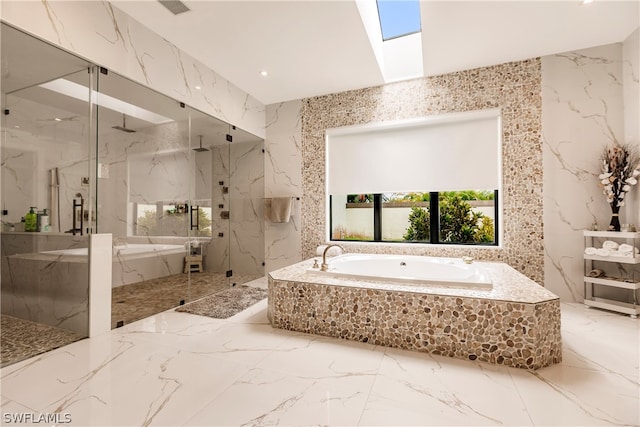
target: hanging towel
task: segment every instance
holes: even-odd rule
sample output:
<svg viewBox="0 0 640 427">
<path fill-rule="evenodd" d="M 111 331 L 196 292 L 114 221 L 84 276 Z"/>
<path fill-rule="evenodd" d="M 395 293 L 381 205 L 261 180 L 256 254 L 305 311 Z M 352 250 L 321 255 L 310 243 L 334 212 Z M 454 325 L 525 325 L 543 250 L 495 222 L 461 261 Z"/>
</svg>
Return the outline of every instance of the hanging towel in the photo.
<svg viewBox="0 0 640 427">
<path fill-rule="evenodd" d="M 271 221 L 275 223 L 288 223 L 290 220 L 293 201 L 293 197 L 276 197 L 271 199 L 270 216 Z"/>
</svg>

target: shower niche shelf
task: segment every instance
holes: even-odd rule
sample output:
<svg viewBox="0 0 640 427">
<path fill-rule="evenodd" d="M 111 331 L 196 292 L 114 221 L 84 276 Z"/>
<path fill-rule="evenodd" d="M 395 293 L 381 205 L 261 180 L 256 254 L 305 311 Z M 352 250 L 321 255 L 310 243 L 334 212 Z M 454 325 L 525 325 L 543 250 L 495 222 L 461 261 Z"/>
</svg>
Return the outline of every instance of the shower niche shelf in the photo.
<svg viewBox="0 0 640 427">
<path fill-rule="evenodd" d="M 627 314 L 636 319 L 640 313 L 640 306 L 638 294 L 640 287 L 640 271 L 637 266 L 640 262 L 640 256 L 636 255 L 632 257 L 608 256 L 591 255 L 584 253 L 584 304 L 588 307 L 594 307 Z M 640 249 L 640 232 L 589 231 L 591 230 L 584 230 L 584 248 L 600 246 L 606 240 L 610 240 L 620 244 L 625 243 L 630 245 L 634 248 Z M 631 302 L 620 301 L 610 297 L 596 296 L 596 293 L 602 293 L 601 290 L 619 288 L 618 293 L 624 293 L 628 295 Z M 605 276 L 594 277 L 589 274 L 597 268 L 605 272 Z M 626 272 L 626 277 L 622 277 L 622 272 Z M 607 271 L 614 272 L 608 275 Z"/>
</svg>

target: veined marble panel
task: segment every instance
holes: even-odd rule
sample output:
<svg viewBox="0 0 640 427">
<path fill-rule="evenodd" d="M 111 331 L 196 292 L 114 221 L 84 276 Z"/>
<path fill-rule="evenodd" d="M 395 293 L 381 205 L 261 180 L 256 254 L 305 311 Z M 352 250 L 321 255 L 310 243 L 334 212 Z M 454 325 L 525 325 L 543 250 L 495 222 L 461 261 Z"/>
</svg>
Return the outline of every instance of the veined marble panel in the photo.
<svg viewBox="0 0 640 427">
<path fill-rule="evenodd" d="M 291 219 L 289 223 L 275 223 L 265 220 L 265 259 L 267 272 L 281 268 L 301 260 L 301 225 L 302 187 L 301 117 L 302 102 L 297 100 L 288 102 L 270 105 L 267 108 L 267 116 L 265 148 L 265 197 L 272 197 L 295 196 L 301 199 L 294 201 Z"/>
<path fill-rule="evenodd" d="M 106 1 L 44 1 L 40 2 L 22 1 L 3 1 L 2 8 L 3 20 L 53 44 L 87 59 L 209 114 L 239 127 L 264 138 L 265 108 L 260 102 L 147 28 L 142 25 Z M 202 90 L 195 90 L 197 84 Z"/>
<path fill-rule="evenodd" d="M 73 331 L 84 336 L 88 335 L 88 265 L 86 261 L 82 263 L 59 263 L 38 259 L 33 255 L 43 251 L 65 248 L 79 248 L 88 246 L 87 236 L 53 233 L 40 233 L 11 232 L 3 233 L 0 240 L 2 247 L 1 292 L 2 313 L 16 317 Z"/>
<path fill-rule="evenodd" d="M 233 142 L 230 146 L 230 186 L 229 190 L 230 204 L 230 240 L 229 244 L 231 268 L 235 273 L 260 276 L 264 274 L 264 180 L 264 159 L 263 148 L 264 144 L 262 140 L 256 142 Z"/>
<path fill-rule="evenodd" d="M 640 28 L 638 28 L 623 42 L 622 47 L 623 62 L 622 66 L 623 86 L 624 120 L 624 139 L 627 143 L 640 147 L 640 118 Z M 631 193 L 635 196 L 626 212 L 635 213 L 635 221 L 629 220 L 639 226 L 640 222 L 640 186 L 636 186 Z"/>
<path fill-rule="evenodd" d="M 606 230 L 611 217 L 611 212 L 601 188 L 597 177 L 600 172 L 600 154 L 607 145 L 623 143 L 622 47 L 619 43 L 594 48 L 542 57 L 542 96 L 543 100 L 542 121 L 543 128 L 544 190 L 545 280 L 545 286 L 560 296 L 563 301 L 583 301 L 583 254 L 584 246 L 583 229 L 589 229 L 595 221 L 601 230 Z M 636 214 L 627 209 L 621 212 L 621 222 L 632 222 Z"/>
</svg>

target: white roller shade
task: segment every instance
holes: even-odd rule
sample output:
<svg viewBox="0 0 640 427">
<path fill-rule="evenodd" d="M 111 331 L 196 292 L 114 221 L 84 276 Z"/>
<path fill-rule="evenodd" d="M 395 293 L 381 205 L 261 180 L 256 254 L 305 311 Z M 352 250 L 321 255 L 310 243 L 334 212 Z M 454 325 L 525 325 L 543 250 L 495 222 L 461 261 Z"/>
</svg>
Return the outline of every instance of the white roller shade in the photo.
<svg viewBox="0 0 640 427">
<path fill-rule="evenodd" d="M 501 127 L 499 110 L 485 110 L 474 112 L 434 116 L 416 121 L 331 129 L 326 132 L 327 185 L 328 195 L 422 191 L 448 191 L 474 189 L 498 189 L 501 178 Z"/>
</svg>

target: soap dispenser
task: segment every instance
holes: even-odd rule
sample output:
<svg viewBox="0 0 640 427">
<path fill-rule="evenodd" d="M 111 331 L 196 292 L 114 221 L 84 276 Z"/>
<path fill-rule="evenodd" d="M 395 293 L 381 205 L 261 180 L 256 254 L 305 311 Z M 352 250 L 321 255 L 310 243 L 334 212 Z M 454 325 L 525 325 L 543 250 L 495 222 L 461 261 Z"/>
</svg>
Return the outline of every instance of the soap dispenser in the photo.
<svg viewBox="0 0 640 427">
<path fill-rule="evenodd" d="M 37 228 L 37 215 L 35 211 L 34 212 L 35 207 L 30 207 L 30 211 L 25 215 L 25 232 L 35 232 Z"/>
</svg>

